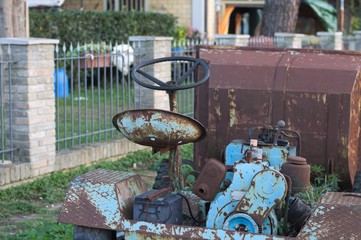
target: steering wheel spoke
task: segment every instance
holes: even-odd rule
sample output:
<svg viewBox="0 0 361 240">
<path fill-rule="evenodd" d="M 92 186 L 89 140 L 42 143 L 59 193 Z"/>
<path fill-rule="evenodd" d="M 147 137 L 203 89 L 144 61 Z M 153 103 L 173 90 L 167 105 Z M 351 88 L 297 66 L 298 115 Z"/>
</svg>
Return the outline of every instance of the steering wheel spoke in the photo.
<svg viewBox="0 0 361 240">
<path fill-rule="evenodd" d="M 138 72 L 140 74 L 154 83 L 160 86 L 167 86 L 167 84 L 158 79 L 143 71 L 139 69 Z"/>
<path fill-rule="evenodd" d="M 182 57 L 178 56 L 176 57 L 172 57 L 160 58 L 144 62 L 139 64 L 133 68 L 131 75 L 135 82 L 144 87 L 156 90 L 174 91 L 187 89 L 195 87 L 202 84 L 207 81 L 210 75 L 210 70 L 207 64 L 203 60 L 195 58 L 189 57 Z M 143 67 L 163 62 L 167 62 L 181 64 L 186 64 L 191 65 L 189 69 L 181 73 L 180 77 L 178 79 L 174 79 L 170 81 L 163 81 L 142 70 Z M 187 84 L 183 84 L 192 74 L 196 72 L 200 68 L 204 69 L 202 76 L 195 82 Z M 146 79 L 140 79 L 137 74 L 142 76 Z M 155 84 L 150 84 L 149 81 L 153 83 Z"/>
</svg>

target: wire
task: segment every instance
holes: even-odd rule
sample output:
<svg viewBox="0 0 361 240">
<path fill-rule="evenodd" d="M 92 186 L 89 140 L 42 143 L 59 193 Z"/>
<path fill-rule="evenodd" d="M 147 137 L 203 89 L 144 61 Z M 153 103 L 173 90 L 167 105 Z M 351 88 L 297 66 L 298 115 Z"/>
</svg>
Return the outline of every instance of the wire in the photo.
<svg viewBox="0 0 361 240">
<path fill-rule="evenodd" d="M 165 218 L 167 219 L 163 221 L 163 223 L 167 223 L 169 219 L 170 219 L 173 214 L 173 210 L 172 206 L 168 201 L 167 203 L 164 199 L 162 202 L 168 205 L 169 209 L 169 214 L 167 218 Z"/>
<path fill-rule="evenodd" d="M 185 196 L 180 193 L 178 193 L 176 194 L 180 196 L 186 201 L 189 212 L 193 221 L 200 224 L 204 223 L 206 220 L 200 221 L 197 220 L 194 216 L 191 209 L 189 201 Z"/>
</svg>

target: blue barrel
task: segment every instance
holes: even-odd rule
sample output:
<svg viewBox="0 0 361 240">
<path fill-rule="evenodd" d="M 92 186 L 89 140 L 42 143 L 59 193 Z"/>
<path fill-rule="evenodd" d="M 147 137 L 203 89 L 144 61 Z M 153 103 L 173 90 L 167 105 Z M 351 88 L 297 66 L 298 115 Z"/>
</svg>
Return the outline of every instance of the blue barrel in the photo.
<svg viewBox="0 0 361 240">
<path fill-rule="evenodd" d="M 63 98 L 68 97 L 69 93 L 69 85 L 68 78 L 66 72 L 63 68 L 59 68 L 54 70 L 54 87 L 55 97 L 59 98 Z"/>
</svg>

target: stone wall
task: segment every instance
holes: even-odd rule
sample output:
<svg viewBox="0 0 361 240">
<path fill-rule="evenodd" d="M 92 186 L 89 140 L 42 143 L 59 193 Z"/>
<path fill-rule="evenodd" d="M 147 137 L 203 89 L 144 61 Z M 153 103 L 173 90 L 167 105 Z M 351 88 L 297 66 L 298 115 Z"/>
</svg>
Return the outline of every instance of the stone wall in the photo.
<svg viewBox="0 0 361 240">
<path fill-rule="evenodd" d="M 191 26 L 191 20 L 192 8 L 191 10 L 192 4 L 192 0 L 148 0 L 148 11 L 154 11 L 159 12 L 168 13 L 172 14 L 177 17 L 179 25 L 190 26 Z"/>
</svg>

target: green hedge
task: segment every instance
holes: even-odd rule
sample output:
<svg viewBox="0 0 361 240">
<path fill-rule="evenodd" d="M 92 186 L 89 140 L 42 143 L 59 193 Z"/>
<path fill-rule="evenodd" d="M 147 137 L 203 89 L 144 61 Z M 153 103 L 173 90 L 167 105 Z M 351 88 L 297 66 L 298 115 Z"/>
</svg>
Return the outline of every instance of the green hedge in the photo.
<svg viewBox="0 0 361 240">
<path fill-rule="evenodd" d="M 77 11 L 54 11 L 40 12 L 30 11 L 30 37 L 58 39 L 63 43 L 69 43 L 99 41 L 126 42 L 129 36 L 173 36 L 176 26 L 176 19 L 173 15 L 147 12 L 117 12 Z"/>
</svg>

